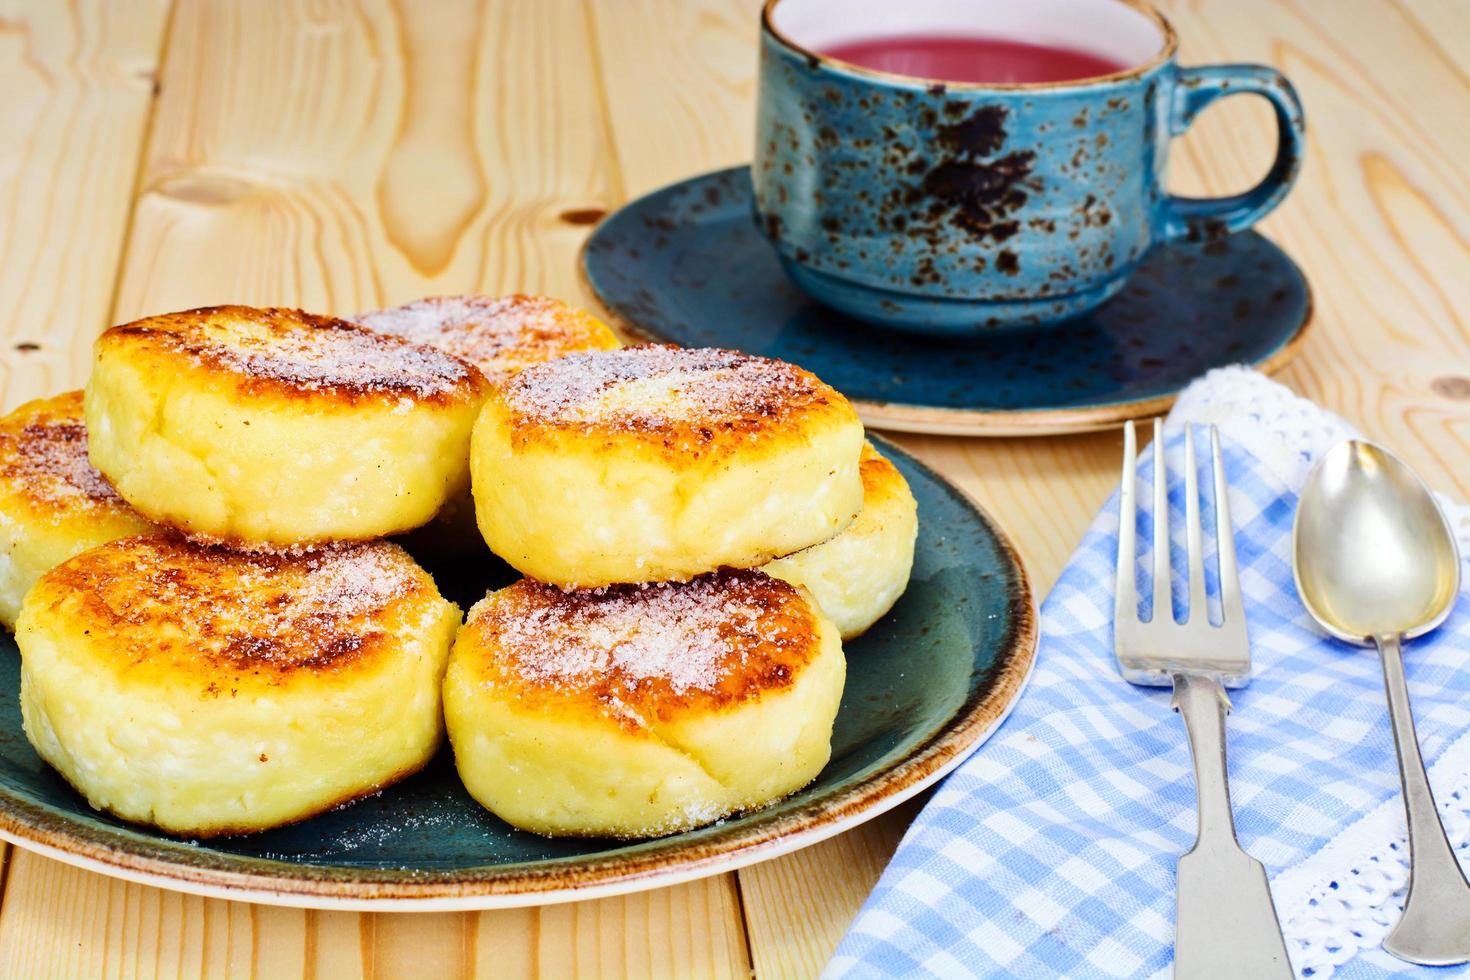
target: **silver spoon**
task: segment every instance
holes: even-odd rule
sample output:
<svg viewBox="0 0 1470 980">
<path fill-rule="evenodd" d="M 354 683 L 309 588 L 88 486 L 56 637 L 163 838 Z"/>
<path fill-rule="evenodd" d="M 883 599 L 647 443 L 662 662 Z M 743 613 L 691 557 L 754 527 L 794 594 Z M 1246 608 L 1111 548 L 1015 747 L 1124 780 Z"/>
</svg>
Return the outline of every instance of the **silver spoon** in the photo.
<svg viewBox="0 0 1470 980">
<path fill-rule="evenodd" d="M 1410 852 L 1409 888 L 1403 916 L 1384 941 L 1383 948 L 1400 959 L 1428 966 L 1470 963 L 1470 889 L 1440 822 L 1414 730 L 1401 651 L 1401 641 L 1427 633 L 1445 621 L 1459 593 L 1460 560 L 1451 528 L 1428 490 L 1408 466 L 1379 445 L 1351 440 L 1335 447 L 1316 464 L 1303 489 L 1294 525 L 1293 564 L 1297 589 L 1309 613 L 1331 636 L 1360 645 L 1376 644 L 1381 657 L 1407 815 Z"/>
</svg>

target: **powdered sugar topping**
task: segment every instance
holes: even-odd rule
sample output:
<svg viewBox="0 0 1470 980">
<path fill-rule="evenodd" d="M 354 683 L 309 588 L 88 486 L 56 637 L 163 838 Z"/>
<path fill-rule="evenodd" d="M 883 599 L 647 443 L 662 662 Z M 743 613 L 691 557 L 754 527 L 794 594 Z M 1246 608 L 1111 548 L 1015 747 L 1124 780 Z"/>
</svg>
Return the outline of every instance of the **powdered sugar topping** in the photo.
<svg viewBox="0 0 1470 980">
<path fill-rule="evenodd" d="M 415 583 L 417 568 L 405 554 L 394 546 L 379 542 L 367 545 L 331 548 L 301 556 L 300 562 L 305 571 L 305 579 L 292 593 L 290 603 L 300 615 L 318 615 L 326 613 L 346 620 L 374 614 L 395 598 L 412 589 Z"/>
<path fill-rule="evenodd" d="M 656 428 L 672 423 L 724 423 L 740 420 L 756 421 L 778 418 L 797 408 L 826 401 L 834 393 L 812 375 L 788 363 L 727 350 L 648 345 L 609 351 L 576 353 L 526 369 L 505 385 L 506 404 L 526 422 L 619 425 L 629 428 Z"/>
<path fill-rule="evenodd" d="M 146 333 L 192 356 L 197 363 L 219 367 L 252 379 L 269 380 L 297 390 L 383 394 L 430 398 L 478 389 L 484 383 L 476 369 L 439 349 L 417 345 L 343 321 L 292 310 L 221 307 L 153 317 L 109 332 Z"/>
<path fill-rule="evenodd" d="M 616 347 L 616 341 L 609 331 L 582 311 L 551 297 L 524 295 L 497 297 L 467 295 L 428 298 L 354 317 L 355 322 L 374 331 L 396 336 L 417 344 L 431 345 L 472 363 L 489 377 L 506 377 L 527 366 L 575 351 Z"/>
<path fill-rule="evenodd" d="M 268 339 L 248 338 L 233 347 L 211 350 L 211 359 L 228 364 L 242 374 L 279 381 L 306 390 L 343 389 L 390 393 L 407 392 L 422 398 L 445 394 L 463 385 L 470 376 L 463 365 L 436 351 L 364 332 L 341 330 L 311 330 L 277 334 Z"/>
<path fill-rule="evenodd" d="M 400 547 L 386 542 L 334 546 L 299 556 L 253 554 L 188 543 L 180 538 L 161 537 L 116 542 L 63 566 L 74 587 L 97 595 L 120 621 L 135 627 L 138 644 L 152 652 L 167 646 L 158 637 L 167 635 L 191 656 L 214 656 L 238 663 L 320 667 L 356 653 L 384 629 L 377 617 L 395 600 L 412 592 L 419 583 L 419 569 Z M 126 640 L 121 630 L 115 639 Z"/>
<path fill-rule="evenodd" d="M 755 571 L 723 571 L 682 583 L 658 583 L 566 592 L 528 579 L 494 595 L 471 613 L 471 623 L 488 635 L 511 662 L 506 665 L 520 682 L 555 687 L 596 687 L 611 712 L 640 724 L 643 720 L 635 690 L 651 686 L 679 695 L 695 691 L 715 692 L 728 676 L 775 665 L 810 642 L 810 622 L 796 590 Z M 802 611 L 792 616 L 792 603 Z"/>
<path fill-rule="evenodd" d="M 31 499 L 46 503 L 60 505 L 89 501 L 100 504 L 122 504 L 122 500 L 110 483 L 89 462 L 86 430 L 81 418 L 81 398 L 75 398 L 75 414 L 42 415 L 32 422 L 0 432 L 0 477 L 14 483 L 19 491 Z"/>
</svg>

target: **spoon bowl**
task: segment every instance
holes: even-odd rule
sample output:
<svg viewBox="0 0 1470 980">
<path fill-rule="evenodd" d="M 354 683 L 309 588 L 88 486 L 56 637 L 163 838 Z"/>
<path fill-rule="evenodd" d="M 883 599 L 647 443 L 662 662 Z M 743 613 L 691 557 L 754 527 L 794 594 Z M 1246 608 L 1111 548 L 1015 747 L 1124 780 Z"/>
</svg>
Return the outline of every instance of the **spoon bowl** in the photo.
<svg viewBox="0 0 1470 980">
<path fill-rule="evenodd" d="M 1383 948 L 1403 960 L 1426 965 L 1450 965 L 1470 962 L 1470 888 L 1440 822 L 1415 733 L 1401 651 L 1402 640 L 1427 633 L 1447 619 L 1460 590 L 1460 559 L 1451 527 L 1429 491 L 1408 466 L 1380 446 L 1349 440 L 1327 453 L 1312 470 L 1302 491 L 1293 531 L 1293 569 L 1299 595 L 1311 616 L 1333 637 L 1359 644 L 1377 644 L 1381 657 L 1409 831 L 1410 882 L 1402 918 L 1384 939 Z"/>
<path fill-rule="evenodd" d="M 1425 485 L 1409 467 L 1382 447 L 1355 440 L 1339 444 L 1319 461 L 1302 492 L 1294 528 L 1294 571 L 1298 592 L 1312 617 L 1332 636 L 1361 645 L 1372 645 L 1376 636 L 1390 633 L 1415 638 L 1439 626 L 1451 611 L 1460 586 L 1460 558 L 1448 522 Z"/>
</svg>

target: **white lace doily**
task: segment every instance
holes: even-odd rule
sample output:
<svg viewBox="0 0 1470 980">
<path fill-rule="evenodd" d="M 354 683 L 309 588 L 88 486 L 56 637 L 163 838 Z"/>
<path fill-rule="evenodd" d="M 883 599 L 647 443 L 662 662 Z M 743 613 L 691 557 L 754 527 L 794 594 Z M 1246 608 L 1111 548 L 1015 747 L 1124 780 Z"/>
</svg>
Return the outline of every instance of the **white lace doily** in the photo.
<svg viewBox="0 0 1470 980">
<path fill-rule="evenodd" d="M 1339 417 L 1252 370 L 1242 367 L 1217 368 L 1190 385 L 1181 395 L 1165 423 L 1168 434 L 1188 423 L 1217 425 L 1222 435 L 1249 448 L 1286 486 L 1301 488 L 1314 461 L 1337 443 L 1358 435 L 1355 429 Z"/>
<path fill-rule="evenodd" d="M 1341 832 L 1322 851 L 1274 876 L 1272 893 L 1298 975 L 1319 980 L 1362 952 L 1378 947 L 1402 911 L 1409 876 L 1406 820 L 1401 799 L 1397 794 Z M 1215 424 L 1224 435 L 1246 446 L 1287 486 L 1300 489 L 1314 461 L 1335 444 L 1358 433 L 1345 421 L 1252 370 L 1233 366 L 1212 371 L 1184 391 L 1165 424 L 1170 433 L 1186 423 Z M 1465 863 L 1470 853 L 1470 733 L 1464 734 L 1443 751 L 1429 769 L 1447 835 Z M 1456 532 L 1462 556 L 1470 555 L 1470 509 L 1439 495 L 1439 501 Z"/>
</svg>

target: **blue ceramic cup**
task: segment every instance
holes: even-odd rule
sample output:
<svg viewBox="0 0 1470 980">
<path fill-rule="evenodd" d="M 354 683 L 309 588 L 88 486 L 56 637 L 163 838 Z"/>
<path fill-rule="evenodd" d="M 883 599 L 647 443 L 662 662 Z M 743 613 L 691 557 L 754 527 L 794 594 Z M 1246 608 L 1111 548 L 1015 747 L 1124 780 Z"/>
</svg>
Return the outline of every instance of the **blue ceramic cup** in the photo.
<svg viewBox="0 0 1470 980">
<path fill-rule="evenodd" d="M 1057 323 L 1085 313 L 1116 293 L 1151 245 L 1176 239 L 1211 240 L 1251 226 L 1280 204 L 1298 172 L 1305 141 L 1302 108 L 1289 82 L 1273 68 L 1244 64 L 1180 67 L 1174 30 L 1158 12 L 1135 0 L 767 0 L 763 11 L 756 152 L 752 170 L 757 218 L 792 278 L 813 298 L 865 322 L 922 333 L 971 336 L 1009 327 Z M 1092 52 L 1126 68 L 1112 74 L 1053 83 L 977 84 L 896 75 L 843 62 L 821 52 L 847 42 L 900 35 L 983 35 Z M 1233 196 L 1197 200 L 1168 194 L 1162 183 L 1168 145 L 1206 107 L 1221 97 L 1245 93 L 1264 96 L 1276 110 L 1277 150 L 1271 170 L 1252 190 Z"/>
</svg>

